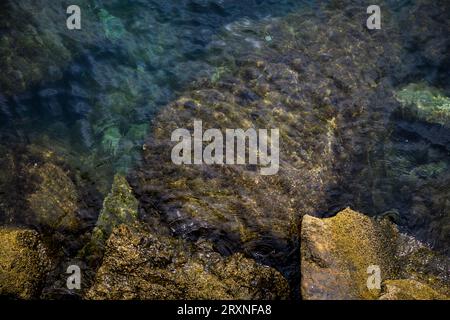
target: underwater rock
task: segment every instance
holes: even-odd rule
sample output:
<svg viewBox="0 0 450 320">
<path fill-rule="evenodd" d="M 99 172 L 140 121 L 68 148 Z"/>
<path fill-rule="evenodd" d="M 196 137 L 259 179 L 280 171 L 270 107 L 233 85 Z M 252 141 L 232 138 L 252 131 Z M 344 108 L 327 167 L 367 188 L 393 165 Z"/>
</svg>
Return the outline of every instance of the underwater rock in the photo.
<svg viewBox="0 0 450 320">
<path fill-rule="evenodd" d="M 79 220 L 77 216 L 78 204 L 78 195 L 75 185 L 65 172 L 59 167 L 52 163 L 45 163 L 40 165 L 31 166 L 29 170 L 31 175 L 34 175 L 38 179 L 36 191 L 29 195 L 27 199 L 30 207 L 36 216 L 36 221 L 40 224 L 56 230 L 62 230 L 75 231 L 79 226 Z"/>
<path fill-rule="evenodd" d="M 107 243 L 103 262 L 97 273 L 93 285 L 86 294 L 86 298 L 95 300 L 110 299 L 126 300 L 133 299 L 265 299 L 281 299 L 289 297 L 289 289 L 286 280 L 275 270 L 266 266 L 262 266 L 240 254 L 235 254 L 226 258 L 213 251 L 209 243 L 204 242 L 190 243 L 170 237 L 157 236 L 144 230 L 140 225 L 131 226 L 122 225 L 114 229 Z"/>
<path fill-rule="evenodd" d="M 102 210 L 99 216 L 90 241 L 82 250 L 79 255 L 83 257 L 83 256 L 93 261 L 98 260 L 101 256 L 103 252 L 105 243 L 114 228 L 122 224 L 132 225 L 137 221 L 138 215 L 138 202 L 133 193 L 125 177 L 119 174 L 116 174 L 112 186 L 111 191 L 107 196 L 104 201 Z"/>
<path fill-rule="evenodd" d="M 95 223 L 102 204 L 102 200 L 99 193 L 92 187 L 92 182 L 83 178 L 81 173 L 73 169 L 75 165 L 80 165 L 80 161 L 76 162 L 78 154 L 69 151 L 65 145 L 61 145 L 56 141 L 52 141 L 52 148 L 43 147 L 47 142 L 27 144 L 18 143 L 1 145 L 0 150 L 5 152 L 0 157 L 1 171 L 5 170 L 0 179 L 0 191 L 0 202 L 1 216 L 5 224 L 12 225 L 32 226 L 38 228 L 40 232 L 48 232 L 53 235 L 57 233 L 72 234 L 76 233 Z"/>
<path fill-rule="evenodd" d="M 218 50 L 225 56 L 233 57 L 233 67 L 219 69 L 217 75 L 200 79 L 189 87 L 180 98 L 166 106 L 153 120 L 148 138 L 144 144 L 143 158 L 138 167 L 129 174 L 129 180 L 141 205 L 144 221 L 149 212 L 157 211 L 175 235 L 192 239 L 207 238 L 225 253 L 242 251 L 259 261 L 291 275 L 298 261 L 291 252 L 297 252 L 299 223 L 303 215 L 327 211 L 331 204 L 336 206 L 335 189 L 342 188 L 346 196 L 345 203 L 353 196 L 346 184 L 355 173 L 367 167 L 369 153 L 386 133 L 385 126 L 389 119 L 389 108 L 396 102 L 384 92 L 392 92 L 390 81 L 385 75 L 401 66 L 402 49 L 397 35 L 383 30 L 376 33 L 368 33 L 364 25 L 353 22 L 358 19 L 366 21 L 365 10 L 359 11 L 352 7 L 350 16 L 340 12 L 325 12 L 326 19 L 318 18 L 309 9 L 278 19 L 264 19 L 252 25 L 252 36 L 263 40 L 258 48 L 254 48 L 254 41 L 241 41 L 248 36 L 248 25 L 234 25 L 223 39 L 225 46 L 218 42 L 211 45 L 211 51 Z M 260 176 L 258 167 L 253 165 L 175 165 L 171 159 L 171 151 L 175 143 L 170 141 L 172 132 L 180 127 L 192 132 L 194 119 L 202 122 L 204 129 L 267 129 L 278 128 L 280 133 L 280 171 L 274 176 Z M 271 41 L 263 41 L 270 34 Z"/>
<path fill-rule="evenodd" d="M 417 84 L 413 83 L 406 86 L 395 93 L 395 97 L 403 105 L 403 112 L 407 111 L 411 115 L 415 116 L 420 120 L 426 121 L 431 123 L 440 124 L 446 126 L 450 126 L 450 99 L 437 89 L 420 83 Z"/>
<path fill-rule="evenodd" d="M 402 297 L 396 288 L 402 283 L 406 285 L 399 291 L 412 297 L 427 297 L 432 292 L 437 291 L 435 297 L 450 297 L 449 287 L 445 284 L 448 279 L 448 269 L 438 270 L 449 266 L 448 259 L 443 257 L 440 261 L 437 254 L 428 249 L 429 254 L 426 259 L 412 256 L 420 249 L 426 250 L 424 245 L 418 245 L 418 241 L 411 243 L 411 239 L 399 232 L 396 226 L 387 219 L 374 219 L 349 209 L 345 209 L 333 217 L 321 219 L 307 215 L 303 217 L 301 233 L 301 272 L 302 276 L 301 291 L 304 299 L 338 300 L 343 299 L 369 299 Z M 385 287 L 378 289 L 368 289 L 367 284 L 369 274 L 367 269 L 371 266 L 379 266 L 381 273 L 381 280 Z M 428 270 L 423 269 L 426 260 Z M 420 291 L 414 293 L 415 288 Z M 432 264 L 433 258 L 436 262 Z"/>
<path fill-rule="evenodd" d="M 0 295 L 23 299 L 30 299 L 38 296 L 46 276 L 49 271 L 51 266 L 51 262 L 46 249 L 41 241 L 37 232 L 31 230 L 0 228 Z"/>
</svg>

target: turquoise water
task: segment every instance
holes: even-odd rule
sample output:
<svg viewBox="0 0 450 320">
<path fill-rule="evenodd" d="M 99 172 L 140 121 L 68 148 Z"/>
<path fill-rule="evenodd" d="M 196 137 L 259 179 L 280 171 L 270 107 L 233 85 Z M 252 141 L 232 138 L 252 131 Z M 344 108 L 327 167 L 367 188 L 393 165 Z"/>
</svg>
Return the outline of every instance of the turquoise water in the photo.
<svg viewBox="0 0 450 320">
<path fill-rule="evenodd" d="M 104 1 L 86 2 L 91 15 L 82 20 L 88 34 L 94 34 L 96 41 L 92 42 L 81 38 L 74 43 L 63 38 L 61 42 L 66 48 L 71 49 L 73 59 L 56 64 L 51 60 L 44 61 L 51 72 L 47 78 L 32 84 L 26 91 L 10 96 L 0 96 L 0 112 L 1 136 L 21 142 L 31 142 L 57 148 L 68 155 L 80 171 L 105 170 L 100 178 L 110 180 L 114 172 L 125 172 L 138 162 L 143 141 L 147 134 L 150 121 L 159 108 L 170 102 L 184 87 L 194 80 L 203 77 L 211 79 L 234 68 L 234 58 L 223 41 L 232 34 L 234 25 L 247 25 L 249 37 L 241 40 L 250 43 L 265 40 L 252 37 L 252 25 L 261 20 L 284 15 L 305 4 L 301 1 L 281 1 L 140 1 Z M 43 22 L 36 21 L 38 27 L 57 34 L 65 32 L 65 24 L 48 26 Z M 88 19 L 97 19 L 95 29 L 89 25 Z M 50 9 L 57 8 L 57 3 L 48 4 Z M 47 2 L 31 4 L 37 8 Z M 103 191 L 108 189 L 106 180 Z M 52 81 L 53 74 L 58 80 Z"/>
</svg>

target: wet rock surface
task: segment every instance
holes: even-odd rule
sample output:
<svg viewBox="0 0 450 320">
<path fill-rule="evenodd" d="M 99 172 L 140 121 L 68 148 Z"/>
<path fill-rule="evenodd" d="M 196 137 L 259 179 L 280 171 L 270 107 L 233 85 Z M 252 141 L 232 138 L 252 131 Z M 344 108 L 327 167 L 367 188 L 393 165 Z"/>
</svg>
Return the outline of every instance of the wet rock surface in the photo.
<svg viewBox="0 0 450 320">
<path fill-rule="evenodd" d="M 7 228 L 2 227 L 0 230 L 0 295 L 12 298 L 30 299 L 37 298 L 45 282 L 46 277 L 51 267 L 51 261 L 48 254 L 48 250 L 42 242 L 38 233 L 31 230 Z"/>
<path fill-rule="evenodd" d="M 93 286 L 87 291 L 86 298 L 91 299 L 229 299 L 281 299 L 289 297 L 289 288 L 285 279 L 275 270 L 266 266 L 262 266 L 240 254 L 224 257 L 212 250 L 211 245 L 206 242 L 189 243 L 169 237 L 157 236 L 136 226 L 131 227 L 123 225 L 115 228 L 107 243 L 103 262 L 96 275 Z"/>
<path fill-rule="evenodd" d="M 306 299 L 332 300 L 351 299 L 450 299 L 450 289 L 448 285 L 450 262 L 448 258 L 440 256 L 416 240 L 400 233 L 397 228 L 388 218 L 374 219 L 346 208 L 333 217 L 321 219 L 309 216 L 303 216 L 301 235 L 301 272 L 302 278 L 301 287 L 302 297 Z M 367 285 L 369 276 L 373 271 L 368 272 L 368 268 L 373 266 L 379 267 L 382 286 L 378 289 L 369 289 Z M 423 270 L 426 264 L 427 271 Z"/>
</svg>

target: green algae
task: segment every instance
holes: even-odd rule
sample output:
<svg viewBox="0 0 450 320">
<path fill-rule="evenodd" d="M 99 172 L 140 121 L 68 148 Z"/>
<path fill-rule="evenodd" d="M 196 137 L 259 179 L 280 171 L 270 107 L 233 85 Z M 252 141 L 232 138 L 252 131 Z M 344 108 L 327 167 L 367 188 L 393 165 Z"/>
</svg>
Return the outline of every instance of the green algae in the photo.
<svg viewBox="0 0 450 320">
<path fill-rule="evenodd" d="M 101 144 L 104 152 L 105 152 L 113 156 L 117 155 L 119 148 L 120 142 L 122 138 L 119 128 L 115 127 L 110 127 L 103 132 L 103 136 Z"/>
<path fill-rule="evenodd" d="M 426 165 L 421 165 L 414 168 L 411 172 L 411 174 L 424 179 L 434 178 L 438 176 L 447 171 L 448 166 L 446 162 L 442 161 L 441 162 L 425 164 Z"/>
<path fill-rule="evenodd" d="M 395 94 L 396 99 L 402 104 L 403 108 L 408 108 L 409 111 L 414 113 L 421 119 L 433 123 L 444 125 L 448 125 L 450 120 L 450 98 L 446 96 L 440 91 L 423 83 L 412 83 L 397 91 Z"/>
<path fill-rule="evenodd" d="M 112 15 L 105 9 L 100 9 L 99 14 L 98 13 L 100 21 L 101 20 L 103 28 L 105 35 L 109 40 L 114 41 L 119 40 L 125 34 L 126 30 L 121 20 L 121 19 L 118 18 Z"/>
<path fill-rule="evenodd" d="M 96 227 L 102 230 L 103 233 L 109 234 L 114 227 L 120 224 L 129 224 L 134 222 L 137 218 L 138 202 L 134 196 L 132 190 L 124 176 L 120 175 L 116 175 L 110 192 L 104 201 L 103 208 L 99 216 Z"/>
</svg>

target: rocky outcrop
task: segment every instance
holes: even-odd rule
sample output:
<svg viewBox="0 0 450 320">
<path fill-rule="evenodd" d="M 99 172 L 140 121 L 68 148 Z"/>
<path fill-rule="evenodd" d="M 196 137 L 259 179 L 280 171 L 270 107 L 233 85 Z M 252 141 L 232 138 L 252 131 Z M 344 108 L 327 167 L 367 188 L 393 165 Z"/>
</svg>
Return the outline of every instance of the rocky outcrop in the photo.
<svg viewBox="0 0 450 320">
<path fill-rule="evenodd" d="M 51 267 L 51 262 L 48 255 L 47 250 L 41 241 L 36 231 L 21 229 L 12 229 L 0 228 L 0 295 L 7 296 L 14 298 L 29 299 L 37 297 L 43 285 L 45 278 Z"/>
<path fill-rule="evenodd" d="M 308 215 L 303 218 L 301 232 L 301 290 L 303 298 L 308 299 L 406 299 L 410 298 L 425 299 L 450 298 L 450 292 L 448 286 L 448 272 L 449 260 L 434 253 L 416 240 L 400 233 L 397 228 L 387 217 L 379 219 L 371 218 L 350 209 L 345 209 L 332 218 L 319 219 Z M 373 273 L 373 265 L 380 270 L 382 287 L 369 289 L 367 284 L 369 276 Z M 423 272 L 424 263 L 428 265 L 428 270 Z M 424 259 L 425 251 L 429 253 Z M 421 257 L 419 251 L 423 252 Z"/>
<path fill-rule="evenodd" d="M 262 266 L 240 254 L 235 254 L 225 258 L 213 251 L 209 243 L 205 242 L 199 242 L 192 244 L 169 237 L 154 235 L 136 225 L 132 227 L 121 225 L 115 229 L 107 243 L 105 254 L 102 265 L 98 271 L 93 285 L 86 295 L 88 299 L 261 299 L 280 299 L 289 297 L 289 288 L 285 279 L 275 270 L 266 266 Z"/>
</svg>

